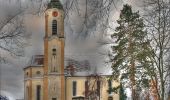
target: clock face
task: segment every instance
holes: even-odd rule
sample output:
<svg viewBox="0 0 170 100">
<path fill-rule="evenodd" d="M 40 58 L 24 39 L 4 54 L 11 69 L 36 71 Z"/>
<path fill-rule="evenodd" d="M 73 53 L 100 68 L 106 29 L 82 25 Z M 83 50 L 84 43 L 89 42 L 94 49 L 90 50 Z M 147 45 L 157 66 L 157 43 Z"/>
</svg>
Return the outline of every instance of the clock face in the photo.
<svg viewBox="0 0 170 100">
<path fill-rule="evenodd" d="M 57 17 L 58 16 L 58 12 L 56 11 L 55 11 L 52 13 L 53 17 Z"/>
</svg>

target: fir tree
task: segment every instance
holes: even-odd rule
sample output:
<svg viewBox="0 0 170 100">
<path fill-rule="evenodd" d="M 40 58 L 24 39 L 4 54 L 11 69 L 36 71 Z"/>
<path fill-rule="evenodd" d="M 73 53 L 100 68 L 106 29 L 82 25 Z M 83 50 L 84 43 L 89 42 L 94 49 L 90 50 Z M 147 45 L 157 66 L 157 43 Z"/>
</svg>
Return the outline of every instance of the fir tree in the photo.
<svg viewBox="0 0 170 100">
<path fill-rule="evenodd" d="M 114 54 L 115 52 L 113 59 L 112 58 L 113 65 L 112 63 L 113 75 L 114 77 L 118 77 L 121 73 L 123 81 L 124 79 L 128 80 L 125 82 L 128 83 L 130 85 L 132 92 L 132 98 L 135 99 L 135 88 L 136 84 L 141 82 L 142 81 L 138 82 L 139 79 L 146 78 L 146 77 L 142 76 L 146 74 L 140 74 L 144 72 L 141 71 L 141 59 L 145 58 L 148 52 L 146 51 L 147 47 L 147 37 L 146 39 L 147 32 L 144 31 L 144 23 L 142 18 L 140 17 L 139 12 L 133 12 L 130 6 L 126 4 L 126 5 L 123 6 L 123 8 L 120 13 L 120 17 L 118 21 L 117 19 L 117 22 L 119 26 L 117 28 L 116 26 L 115 32 L 112 36 L 112 37 L 115 41 L 116 44 L 112 47 Z"/>
</svg>

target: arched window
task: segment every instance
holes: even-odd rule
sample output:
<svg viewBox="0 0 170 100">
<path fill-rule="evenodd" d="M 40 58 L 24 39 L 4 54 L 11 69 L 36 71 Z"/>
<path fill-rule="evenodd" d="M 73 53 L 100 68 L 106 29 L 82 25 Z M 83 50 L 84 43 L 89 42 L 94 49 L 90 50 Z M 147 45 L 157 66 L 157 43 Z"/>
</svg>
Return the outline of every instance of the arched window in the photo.
<svg viewBox="0 0 170 100">
<path fill-rule="evenodd" d="M 100 84 L 101 84 L 100 80 L 97 80 L 97 95 L 100 96 Z"/>
<path fill-rule="evenodd" d="M 89 90 L 89 86 L 88 83 L 90 82 L 86 81 L 85 82 L 85 97 L 89 96 L 88 95 Z"/>
<path fill-rule="evenodd" d="M 112 80 L 110 79 L 109 78 L 108 82 L 109 94 L 111 94 L 112 90 L 111 92 L 112 86 Z M 110 99 L 109 98 L 109 100 L 110 100 Z"/>
<path fill-rule="evenodd" d="M 54 20 L 52 22 L 52 35 L 57 35 L 57 22 L 58 21 Z"/>
<path fill-rule="evenodd" d="M 37 85 L 36 89 L 37 87 L 36 91 L 37 97 L 36 95 L 37 99 L 35 100 L 41 100 L 41 85 Z"/>
<path fill-rule="evenodd" d="M 77 83 L 78 82 L 74 81 L 72 83 L 72 95 L 75 96 L 77 95 Z"/>
</svg>

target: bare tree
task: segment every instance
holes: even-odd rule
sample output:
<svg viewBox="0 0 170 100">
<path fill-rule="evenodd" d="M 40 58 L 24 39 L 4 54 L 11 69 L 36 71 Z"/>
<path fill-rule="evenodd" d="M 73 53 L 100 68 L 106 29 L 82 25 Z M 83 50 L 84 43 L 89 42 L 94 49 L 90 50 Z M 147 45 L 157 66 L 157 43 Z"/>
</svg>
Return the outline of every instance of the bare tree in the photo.
<svg viewBox="0 0 170 100">
<path fill-rule="evenodd" d="M 20 0 L 9 0 L 7 1 L 1 1 L 1 7 L 0 14 L 1 12 L 0 25 L 0 51 L 3 52 L 8 53 L 14 56 L 23 56 L 24 54 L 24 47 L 29 45 L 27 40 L 30 38 L 31 34 L 30 33 L 26 31 L 25 24 L 24 20 L 25 16 L 30 14 L 33 15 L 38 15 L 43 14 L 44 11 L 47 3 L 47 0 L 39 0 L 23 1 L 23 2 Z M 4 61 L 6 55 L 4 55 L 1 53 L 0 57 L 1 61 Z"/>
<path fill-rule="evenodd" d="M 85 37 L 97 30 L 101 31 L 101 34 L 103 34 L 104 30 L 108 28 L 107 27 L 111 12 L 114 7 L 116 8 L 116 5 L 115 5 L 119 0 L 116 1 L 112 0 L 65 0 L 64 4 L 63 4 L 65 12 L 66 21 L 67 23 L 71 22 L 68 20 L 72 20 L 70 17 L 72 13 L 74 13 L 78 15 L 79 17 L 83 18 L 83 22 L 81 27 L 83 27 L 81 32 L 78 35 L 78 36 Z M 21 2 L 20 0 L 16 0 L 17 3 L 18 1 L 19 10 L 12 15 L 7 15 L 5 20 L 1 21 L 0 30 L 0 37 L 1 43 L 0 47 L 2 51 L 3 50 L 15 55 L 20 55 L 17 49 L 22 48 L 25 44 L 23 39 L 28 36 L 25 31 L 24 28 L 24 23 L 22 19 L 24 14 L 43 14 L 49 1 L 50 0 L 34 0 Z M 15 1 L 8 0 L 9 3 L 13 3 Z M 21 54 L 21 52 L 23 50 L 19 50 Z"/>
<path fill-rule="evenodd" d="M 105 30 L 109 27 L 109 21 L 112 10 L 113 12 L 116 8 L 116 4 L 122 0 L 66 0 L 66 2 L 64 4 L 65 15 L 66 19 L 66 23 L 70 23 L 72 19 L 71 16 L 74 15 L 78 16 L 80 20 L 79 21 L 81 24 L 81 29 L 83 29 L 79 32 L 78 37 L 86 37 L 92 34 L 96 31 L 98 31 L 102 34 L 104 34 Z"/>
<path fill-rule="evenodd" d="M 85 84 L 85 93 L 84 91 L 85 95 L 85 99 L 100 100 L 100 95 L 101 97 L 100 91 L 102 90 L 102 86 L 107 83 L 104 82 L 107 82 L 105 78 L 97 74 L 93 74 L 88 76 L 87 77 Z"/>
<path fill-rule="evenodd" d="M 155 84 L 155 88 L 157 91 L 157 93 L 159 100 L 165 100 L 165 89 L 167 78 L 169 75 L 168 71 L 169 67 L 167 60 L 170 53 L 170 1 L 162 0 L 144 0 L 145 8 L 145 14 L 144 18 L 145 18 L 147 30 L 151 34 L 148 36 L 151 40 L 150 45 L 152 46 L 150 47 L 152 51 L 150 59 L 152 61 L 152 65 L 149 67 L 153 70 L 148 70 L 150 77 L 151 75 L 151 80 L 158 84 Z"/>
<path fill-rule="evenodd" d="M 12 9 L 8 8 L 1 9 L 1 11 L 0 11 L 3 15 L 4 12 L 6 13 L 2 16 L 1 17 L 0 23 L 1 21 L 0 28 L 0 52 L 1 52 L 5 53 L 4 52 L 10 53 L 12 55 L 19 56 L 23 55 L 23 48 L 25 47 L 26 43 L 26 37 L 27 39 L 29 35 L 26 34 L 24 26 L 23 17 L 22 19 L 23 14 L 23 10 L 21 9 L 20 8 L 20 4 L 17 8 L 16 6 L 17 11 L 13 11 L 12 13 Z M 1 53 L 0 57 L 1 59 L 0 58 L 1 62 L 3 60 L 4 62 L 4 57 L 7 55 L 4 55 Z M 6 9 L 7 9 L 10 11 L 8 11 Z M 5 11 L 5 10 L 7 11 L 6 12 Z"/>
</svg>

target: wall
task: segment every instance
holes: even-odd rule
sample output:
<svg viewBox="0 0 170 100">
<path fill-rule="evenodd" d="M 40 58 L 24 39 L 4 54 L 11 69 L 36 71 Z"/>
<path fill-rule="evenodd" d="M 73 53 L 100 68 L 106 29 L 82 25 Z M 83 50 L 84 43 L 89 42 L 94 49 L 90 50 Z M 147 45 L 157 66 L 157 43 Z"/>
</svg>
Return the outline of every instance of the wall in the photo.
<svg viewBox="0 0 170 100">
<path fill-rule="evenodd" d="M 29 100 L 27 99 L 32 100 L 36 100 L 36 91 L 37 85 L 41 85 L 41 97 L 39 98 L 43 99 L 43 72 L 44 74 L 43 70 L 43 66 L 31 66 L 29 67 L 24 69 L 24 97 L 25 99 L 23 100 Z M 37 72 L 38 71 L 41 73 L 37 74 Z"/>
<path fill-rule="evenodd" d="M 72 93 L 72 82 L 75 81 L 77 82 L 77 96 L 83 96 L 84 98 L 85 94 L 85 82 L 87 79 L 87 77 L 84 77 L 81 76 L 77 77 L 66 77 L 66 100 L 72 100 L 72 97 L 74 97 Z M 100 94 L 100 100 L 107 100 L 109 96 L 112 96 L 113 98 L 113 100 L 119 100 L 119 95 L 117 94 L 113 94 L 115 93 L 108 94 L 107 89 L 108 91 L 108 84 L 107 79 L 104 75 L 102 78 L 102 83 L 100 92 L 101 96 Z M 112 86 L 115 87 L 119 85 L 119 82 L 113 81 L 112 82 Z M 93 79 L 91 79 L 90 81 L 92 84 L 95 80 Z M 94 86 L 95 88 L 98 86 Z M 91 88 L 91 84 L 90 87 L 88 88 Z"/>
</svg>

